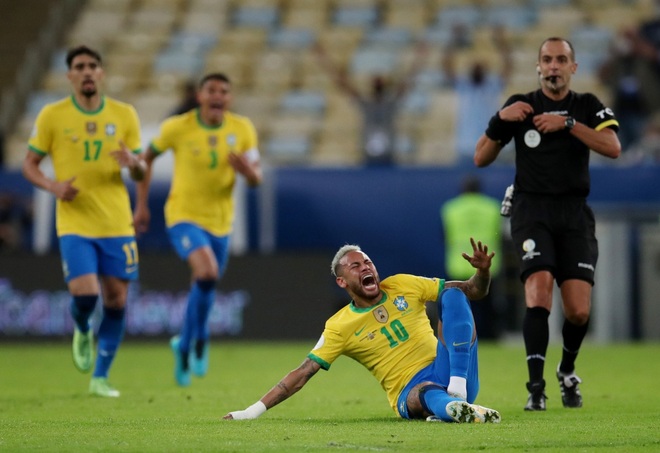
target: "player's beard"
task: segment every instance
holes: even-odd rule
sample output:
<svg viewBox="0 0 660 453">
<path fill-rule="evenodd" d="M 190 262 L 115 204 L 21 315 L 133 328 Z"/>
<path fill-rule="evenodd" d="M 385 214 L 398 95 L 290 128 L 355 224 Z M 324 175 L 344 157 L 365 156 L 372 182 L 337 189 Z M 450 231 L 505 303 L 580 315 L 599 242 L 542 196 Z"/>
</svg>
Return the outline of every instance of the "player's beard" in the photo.
<svg viewBox="0 0 660 453">
<path fill-rule="evenodd" d="M 96 88 L 91 88 L 89 89 L 83 89 L 81 94 L 87 98 L 91 98 L 95 96 L 97 93 L 97 92 Z"/>
<path fill-rule="evenodd" d="M 82 85 L 81 93 L 84 97 L 89 98 L 95 97 L 94 96 L 98 93 L 97 92 L 96 84 L 92 83 L 90 84 L 83 82 L 83 87 Z"/>
</svg>

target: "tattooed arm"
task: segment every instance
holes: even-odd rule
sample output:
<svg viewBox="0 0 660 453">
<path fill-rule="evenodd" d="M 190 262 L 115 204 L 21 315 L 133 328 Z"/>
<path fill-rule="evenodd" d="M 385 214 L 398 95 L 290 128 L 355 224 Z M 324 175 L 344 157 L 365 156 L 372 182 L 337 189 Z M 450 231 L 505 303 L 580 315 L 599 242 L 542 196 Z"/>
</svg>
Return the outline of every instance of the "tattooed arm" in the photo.
<svg viewBox="0 0 660 453">
<path fill-rule="evenodd" d="M 250 419 L 256 418 L 262 414 L 267 410 L 287 399 L 301 389 L 309 380 L 313 376 L 319 371 L 320 365 L 307 357 L 300 366 L 290 372 L 275 386 L 268 392 L 256 403 L 244 410 L 231 412 L 222 418 L 229 420 Z"/>
</svg>

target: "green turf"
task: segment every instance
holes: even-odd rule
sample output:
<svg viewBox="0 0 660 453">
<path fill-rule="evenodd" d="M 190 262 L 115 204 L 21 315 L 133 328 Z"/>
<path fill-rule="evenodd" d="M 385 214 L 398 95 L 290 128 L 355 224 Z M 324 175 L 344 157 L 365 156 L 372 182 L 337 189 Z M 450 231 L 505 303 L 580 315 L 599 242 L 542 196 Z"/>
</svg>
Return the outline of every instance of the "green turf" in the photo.
<svg viewBox="0 0 660 453">
<path fill-rule="evenodd" d="M 560 346 L 552 344 L 548 359 L 548 410 L 544 413 L 526 413 L 522 409 L 526 400 L 524 357 L 522 345 L 480 345 L 481 391 L 477 402 L 500 410 L 503 419 L 501 425 L 464 425 L 403 421 L 394 416 L 378 383 L 361 367 L 346 357 L 338 360 L 329 372 L 320 371 L 299 394 L 253 421 L 221 421 L 227 411 L 242 409 L 255 402 L 288 371 L 300 363 L 314 342 L 292 343 L 246 343 L 215 341 L 212 346 L 209 376 L 195 380 L 188 390 L 174 386 L 168 342 L 147 344 L 126 341 L 118 355 L 109 381 L 123 393 L 119 399 L 103 399 L 86 395 L 89 376 L 76 371 L 71 361 L 69 344 L 0 344 L 0 451 L 132 451 L 136 452 L 221 451 L 249 452 L 346 451 L 422 452 L 429 451 L 526 451 L 561 452 L 604 451 L 619 452 L 660 451 L 660 345 L 585 345 L 578 364 L 585 404 L 582 409 L 563 409 L 553 372 L 559 357 Z"/>
</svg>

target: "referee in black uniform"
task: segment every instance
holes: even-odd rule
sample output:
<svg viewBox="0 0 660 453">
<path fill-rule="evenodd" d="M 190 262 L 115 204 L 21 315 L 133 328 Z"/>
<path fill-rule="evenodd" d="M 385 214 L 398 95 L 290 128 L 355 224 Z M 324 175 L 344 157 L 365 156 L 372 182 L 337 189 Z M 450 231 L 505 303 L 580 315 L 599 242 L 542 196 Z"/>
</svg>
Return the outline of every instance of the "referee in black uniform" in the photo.
<svg viewBox="0 0 660 453">
<path fill-rule="evenodd" d="M 511 234 L 520 261 L 521 279 L 524 283 L 526 306 L 523 328 L 529 378 L 527 385 L 529 397 L 524 410 L 541 411 L 546 409 L 544 367 L 549 338 L 548 318 L 552 307 L 553 278 L 561 291 L 565 320 L 562 328 L 563 346 L 562 357 L 556 371 L 564 407 L 582 407 L 582 397 L 577 385 L 582 381 L 575 373 L 575 362 L 582 342 L 587 332 L 591 306 L 591 294 L 598 255 L 594 215 L 586 201 L 590 188 L 589 162 L 590 150 L 610 158 L 618 158 L 621 148 L 617 135 L 618 123 L 611 109 L 606 107 L 592 94 L 570 91 L 570 81 L 577 68 L 574 50 L 570 42 L 562 38 L 553 37 L 545 40 L 540 47 L 536 69 L 541 89 L 511 96 L 490 121 L 487 129 L 476 145 L 474 160 L 477 167 L 484 167 L 493 162 L 504 145 L 514 138 L 516 153 L 516 172 L 511 213 Z"/>
</svg>

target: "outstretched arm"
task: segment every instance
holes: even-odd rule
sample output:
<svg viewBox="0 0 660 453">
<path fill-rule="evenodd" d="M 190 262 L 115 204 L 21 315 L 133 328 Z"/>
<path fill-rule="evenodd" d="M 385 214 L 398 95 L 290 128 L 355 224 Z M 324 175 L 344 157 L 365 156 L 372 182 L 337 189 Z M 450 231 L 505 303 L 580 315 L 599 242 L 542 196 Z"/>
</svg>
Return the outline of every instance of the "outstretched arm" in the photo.
<svg viewBox="0 0 660 453">
<path fill-rule="evenodd" d="M 495 252 L 488 253 L 488 246 L 480 241 L 476 242 L 473 238 L 469 238 L 473 249 L 473 255 L 471 256 L 465 253 L 462 253 L 463 258 L 469 262 L 476 269 L 476 273 L 466 281 L 450 281 L 445 283 L 445 288 L 457 287 L 463 291 L 470 300 L 478 300 L 488 295 L 491 278 L 490 273 L 490 268 Z"/>
<path fill-rule="evenodd" d="M 141 181 L 144 177 L 146 169 L 146 166 L 143 160 L 137 155 L 131 152 L 127 147 L 124 142 L 120 140 L 119 143 L 120 148 L 109 153 L 118 163 L 121 167 L 130 169 L 129 170 L 131 178 L 135 181 Z"/>
<path fill-rule="evenodd" d="M 258 401 L 245 410 L 229 412 L 222 419 L 231 420 L 253 419 L 259 417 L 267 410 L 287 399 L 301 389 L 320 369 L 320 365 L 307 357 L 300 366 L 290 372 L 275 386 Z"/>
<path fill-rule="evenodd" d="M 395 96 L 399 98 L 403 97 L 412 87 L 414 83 L 414 79 L 423 67 L 428 55 L 428 45 L 425 41 L 421 41 L 416 44 L 414 58 L 407 72 L 400 82 L 397 86 L 395 92 Z"/>
<path fill-rule="evenodd" d="M 321 67 L 326 71 L 337 87 L 355 99 L 360 99 L 361 95 L 355 86 L 350 81 L 345 69 L 337 67 L 331 60 L 325 49 L 321 43 L 317 42 L 314 46 L 314 50 L 319 60 Z"/>
</svg>

